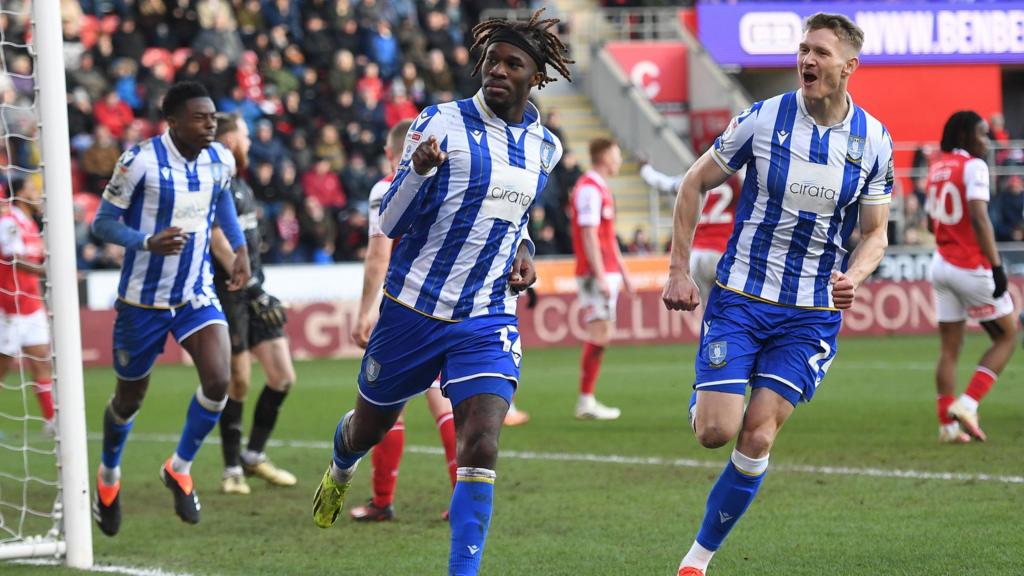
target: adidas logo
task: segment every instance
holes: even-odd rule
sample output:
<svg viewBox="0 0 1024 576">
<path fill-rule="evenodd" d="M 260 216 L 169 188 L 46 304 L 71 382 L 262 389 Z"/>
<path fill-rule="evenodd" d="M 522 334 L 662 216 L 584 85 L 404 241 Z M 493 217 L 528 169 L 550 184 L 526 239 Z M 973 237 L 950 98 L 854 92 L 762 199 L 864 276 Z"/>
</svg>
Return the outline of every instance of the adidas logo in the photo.
<svg viewBox="0 0 1024 576">
<path fill-rule="evenodd" d="M 475 555 L 480 549 L 478 546 L 472 545 L 468 545 L 467 548 L 469 551 L 471 555 Z"/>
<path fill-rule="evenodd" d="M 722 511 L 719 511 L 720 522 L 723 524 L 727 522 L 732 519 L 733 519 L 733 516 L 729 514 Z"/>
</svg>

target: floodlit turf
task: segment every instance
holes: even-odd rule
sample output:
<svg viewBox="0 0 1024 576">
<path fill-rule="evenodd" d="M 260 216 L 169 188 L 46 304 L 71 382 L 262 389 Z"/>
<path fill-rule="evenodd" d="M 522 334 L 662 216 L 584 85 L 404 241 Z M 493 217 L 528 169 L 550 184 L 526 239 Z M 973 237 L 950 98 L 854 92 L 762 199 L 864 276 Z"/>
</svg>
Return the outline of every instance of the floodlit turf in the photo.
<svg viewBox="0 0 1024 576">
<path fill-rule="evenodd" d="M 795 470 L 798 465 L 1021 476 L 1024 472 L 1024 356 L 1016 357 L 982 407 L 982 422 L 991 442 L 966 446 L 937 445 L 932 368 L 937 338 L 841 339 L 839 354 L 813 403 L 797 409 L 772 453 L 772 466 L 760 495 L 713 562 L 710 576 L 785 575 L 1024 575 L 1024 541 L 1020 521 L 1024 505 L 1024 484 L 974 479 L 949 480 L 860 476 Z M 534 417 L 527 426 L 504 431 L 501 448 L 520 455 L 499 460 L 495 510 L 483 565 L 484 575 L 671 575 L 700 525 L 707 493 L 730 449 L 707 451 L 694 441 L 685 419 L 694 350 L 692 346 L 611 347 L 597 388 L 601 400 L 624 411 L 617 422 L 579 422 L 572 419 L 578 375 L 578 349 L 526 350 L 519 404 Z M 192 369 L 159 367 L 125 453 L 122 498 L 125 516 L 121 534 L 111 540 L 94 529 L 96 562 L 190 574 L 290 574 L 414 575 L 446 573 L 449 531 L 439 515 L 447 506 L 449 488 L 442 455 L 417 448 L 440 446 L 437 433 L 421 398 L 409 404 L 407 446 L 396 498 L 396 522 L 362 526 L 349 521 L 347 509 L 369 497 L 369 461 L 359 471 L 344 514 L 330 531 L 315 528 L 310 517 L 311 496 L 329 458 L 327 445 L 339 416 L 353 405 L 356 361 L 317 361 L 298 364 L 299 382 L 283 409 L 276 439 L 299 444 L 270 450 L 273 460 L 300 476 L 296 489 L 274 489 L 255 479 L 251 497 L 225 496 L 218 493 L 221 464 L 219 445 L 203 447 L 193 471 L 202 504 L 202 523 L 186 526 L 173 514 L 171 496 L 157 479 L 158 468 L 171 451 L 196 381 Z M 114 386 L 110 370 L 86 371 L 91 473 L 98 462 L 102 409 Z M 533 459 L 525 452 L 657 457 L 652 463 L 618 463 Z M 969 336 L 961 370 L 961 388 L 986 341 L 982 334 Z M 50 574 L 59 569 L 0 564 L 2 574 Z M 0 405 L 8 409 L 14 394 L 3 393 Z M 19 436 L 6 422 L 7 442 Z M 248 403 L 245 423 L 251 422 L 252 402 Z M 4 453 L 0 465 L 14 465 Z"/>
</svg>

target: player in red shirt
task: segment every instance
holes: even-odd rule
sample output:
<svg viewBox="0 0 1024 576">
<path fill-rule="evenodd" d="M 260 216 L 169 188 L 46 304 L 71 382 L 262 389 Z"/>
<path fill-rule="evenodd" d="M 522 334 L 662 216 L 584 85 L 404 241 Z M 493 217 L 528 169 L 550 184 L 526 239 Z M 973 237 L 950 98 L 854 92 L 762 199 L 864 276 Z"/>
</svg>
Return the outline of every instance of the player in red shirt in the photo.
<svg viewBox="0 0 1024 576">
<path fill-rule="evenodd" d="M 691 276 L 700 290 L 701 301 L 706 302 L 711 289 L 715 281 L 718 262 L 725 251 L 735 223 L 735 215 L 742 178 L 737 174 L 721 185 L 710 190 L 705 194 L 700 217 L 696 228 L 691 250 L 690 269 Z M 647 163 L 641 167 L 640 175 L 648 185 L 663 193 L 675 196 L 683 179 L 683 174 L 672 176 L 659 172 Z"/>
<path fill-rule="evenodd" d="M 610 341 L 614 330 L 616 306 L 620 285 L 632 296 L 633 290 L 623 260 L 615 231 L 615 213 L 614 200 L 606 180 L 617 175 L 622 163 L 621 150 L 613 140 L 598 138 L 590 142 L 591 169 L 578 180 L 572 192 L 570 203 L 570 216 L 580 302 L 587 328 L 587 337 L 583 346 L 581 362 L 580 394 L 575 413 L 578 419 L 613 420 L 620 416 L 620 409 L 605 406 L 596 400 L 594 392 L 605 348 Z"/>
<path fill-rule="evenodd" d="M 40 286 L 40 278 L 45 276 L 45 250 L 39 229 L 33 216 L 41 213 L 43 208 L 41 190 L 30 177 L 11 181 L 11 206 L 0 215 L 0 383 L 6 375 L 13 357 L 20 355 L 33 379 L 35 392 L 45 421 L 44 429 L 50 436 L 54 434 L 54 406 L 52 396 L 50 337 L 47 315 Z"/>
<path fill-rule="evenodd" d="M 931 269 L 935 306 L 940 331 L 941 349 L 936 372 L 937 410 L 940 423 L 939 441 L 950 443 L 969 442 L 971 436 L 983 441 L 987 438 L 978 425 L 977 411 L 979 404 L 1013 354 L 1016 341 L 1016 320 L 1013 315 L 1014 304 L 1007 290 L 1008 280 L 1002 265 L 988 214 L 989 190 L 989 171 L 984 159 L 989 151 L 988 124 L 974 111 L 960 111 L 952 115 L 945 124 L 941 142 L 941 155 L 929 168 L 926 209 L 938 244 Z M 982 356 L 965 392 L 955 400 L 957 362 L 964 335 L 965 322 L 969 318 L 979 322 L 993 342 Z"/>
<path fill-rule="evenodd" d="M 383 285 L 395 242 L 384 234 L 379 225 L 379 209 L 384 196 L 389 187 L 401 157 L 402 147 L 412 121 L 402 120 L 391 129 L 385 148 L 385 153 L 393 172 L 377 183 L 369 194 L 369 240 L 365 259 L 364 282 L 357 320 L 351 335 L 356 344 L 365 349 L 377 319 L 375 312 L 380 305 Z M 394 510 L 392 504 L 405 440 L 403 411 L 397 422 L 373 449 L 371 459 L 373 496 L 366 505 L 353 507 L 349 513 L 356 521 L 386 521 L 394 518 Z M 456 480 L 456 439 L 451 402 L 441 394 L 439 380 L 425 394 L 428 407 L 437 425 L 443 444 L 451 483 L 454 487 Z"/>
</svg>

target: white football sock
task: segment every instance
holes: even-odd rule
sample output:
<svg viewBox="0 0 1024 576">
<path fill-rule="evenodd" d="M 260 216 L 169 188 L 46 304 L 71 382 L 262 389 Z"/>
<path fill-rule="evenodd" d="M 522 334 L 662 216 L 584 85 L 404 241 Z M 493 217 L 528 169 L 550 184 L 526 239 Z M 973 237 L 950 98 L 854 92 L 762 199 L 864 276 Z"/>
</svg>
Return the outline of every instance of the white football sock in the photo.
<svg viewBox="0 0 1024 576">
<path fill-rule="evenodd" d="M 172 455 L 171 467 L 174 472 L 178 474 L 190 474 L 190 469 L 193 462 L 182 459 L 176 452 Z"/>
<path fill-rule="evenodd" d="M 694 541 L 693 545 L 680 564 L 679 568 L 688 567 L 693 567 L 705 571 L 711 559 L 715 552 L 707 549 L 700 545 L 698 542 Z"/>
</svg>

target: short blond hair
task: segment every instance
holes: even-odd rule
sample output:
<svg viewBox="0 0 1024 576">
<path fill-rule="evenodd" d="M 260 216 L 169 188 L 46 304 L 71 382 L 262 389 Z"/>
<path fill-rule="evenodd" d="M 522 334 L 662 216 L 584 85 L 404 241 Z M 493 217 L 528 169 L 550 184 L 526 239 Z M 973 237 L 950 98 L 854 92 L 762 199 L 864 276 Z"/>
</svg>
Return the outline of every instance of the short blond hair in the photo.
<svg viewBox="0 0 1024 576">
<path fill-rule="evenodd" d="M 412 124 L 412 120 L 402 120 L 393 126 L 389 132 L 386 144 L 392 154 L 401 154 L 403 145 L 407 133 Z"/>
<path fill-rule="evenodd" d="M 864 42 L 864 31 L 846 15 L 819 12 L 805 19 L 804 28 L 804 33 L 820 29 L 828 29 L 834 32 L 839 39 L 854 48 L 855 52 L 859 55 Z"/>
</svg>

